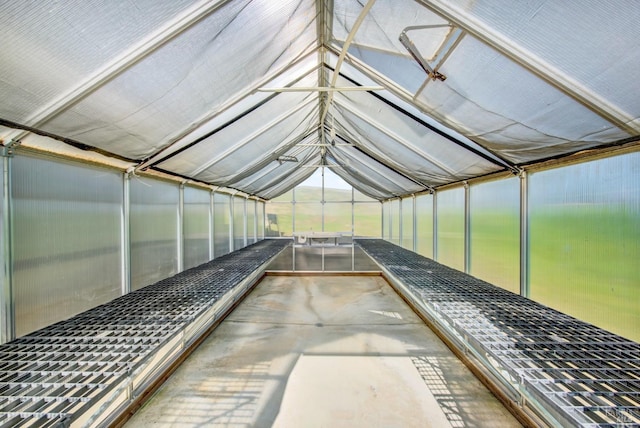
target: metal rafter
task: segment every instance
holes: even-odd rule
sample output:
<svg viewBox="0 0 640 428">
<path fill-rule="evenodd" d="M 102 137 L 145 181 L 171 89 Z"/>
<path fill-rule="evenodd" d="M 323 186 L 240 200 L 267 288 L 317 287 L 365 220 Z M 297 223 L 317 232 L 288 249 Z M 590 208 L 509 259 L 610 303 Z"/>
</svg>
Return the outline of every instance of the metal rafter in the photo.
<svg viewBox="0 0 640 428">
<path fill-rule="evenodd" d="M 335 87 L 340 69 L 348 51 L 349 47 L 355 36 L 360 26 L 375 3 L 376 0 L 368 0 L 353 25 L 342 47 L 342 49 L 338 56 L 338 60 L 331 80 L 330 87 Z M 320 124 L 323 124 L 332 101 L 333 96 L 333 92 L 329 92 L 326 103 L 324 106 L 320 119 Z"/>
<path fill-rule="evenodd" d="M 39 110 L 27 118 L 25 125 L 31 127 L 37 127 L 50 120 L 68 109 L 118 76 L 149 55 L 222 7 L 231 0 L 221 0 L 215 1 L 203 0 L 190 7 L 126 50 L 76 86 Z M 13 140 L 23 138 L 28 132 L 21 131 L 16 135 L 12 135 Z"/>
<path fill-rule="evenodd" d="M 487 27 L 484 23 L 466 13 L 453 2 L 448 2 L 441 0 L 416 0 L 421 4 L 435 13 L 493 48 L 586 107 L 590 110 L 631 135 L 637 135 L 640 131 L 640 123 L 636 122 L 634 118 L 606 99 L 595 93 L 556 67 L 543 60 L 497 31 Z"/>
</svg>

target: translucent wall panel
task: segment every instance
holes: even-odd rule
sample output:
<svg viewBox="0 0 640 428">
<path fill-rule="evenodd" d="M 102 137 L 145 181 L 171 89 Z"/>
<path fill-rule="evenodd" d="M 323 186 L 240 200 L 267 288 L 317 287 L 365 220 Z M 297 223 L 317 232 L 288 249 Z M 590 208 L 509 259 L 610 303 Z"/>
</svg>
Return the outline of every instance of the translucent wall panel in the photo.
<svg viewBox="0 0 640 428">
<path fill-rule="evenodd" d="M 230 209 L 231 199 L 230 195 L 218 193 L 214 193 L 214 256 L 217 257 L 221 256 L 230 252 Z"/>
<path fill-rule="evenodd" d="M 413 223 L 414 213 L 413 198 L 404 198 L 401 203 L 402 205 L 402 233 L 401 246 L 407 249 L 413 250 L 413 239 L 414 227 Z"/>
<path fill-rule="evenodd" d="M 130 182 L 131 187 L 130 191 L 131 199 L 130 205 L 131 275 L 131 285 L 133 291 L 178 273 L 178 223 L 179 189 L 178 185 L 163 181 L 139 177 L 134 177 Z"/>
<path fill-rule="evenodd" d="M 245 246 L 246 218 L 246 199 L 239 197 L 233 197 L 233 240 L 234 244 L 233 249 L 234 251 L 242 248 Z"/>
<path fill-rule="evenodd" d="M 350 234 L 352 231 L 352 203 L 349 202 L 345 203 L 324 203 L 324 230 L 331 232 L 345 232 Z"/>
<path fill-rule="evenodd" d="M 257 214 L 257 240 L 261 240 L 265 238 L 265 202 L 256 202 Z"/>
<path fill-rule="evenodd" d="M 356 203 L 354 205 L 354 236 L 361 237 L 372 237 L 379 238 L 381 237 L 382 215 L 382 204 L 377 202 L 371 203 Z"/>
<path fill-rule="evenodd" d="M 295 205 L 295 232 L 322 231 L 322 212 L 323 208 L 321 202 L 297 202 Z"/>
<path fill-rule="evenodd" d="M 21 336 L 42 327 L 69 317 L 110 300 L 120 295 L 122 287 L 121 244 L 121 218 L 123 198 L 122 176 L 118 172 L 39 158 L 16 156 L 13 160 L 13 248 L 14 270 L 13 296 L 15 305 L 15 321 L 16 335 Z"/>
<path fill-rule="evenodd" d="M 416 247 L 417 245 L 416 252 L 426 257 L 433 258 L 433 195 L 429 194 L 416 196 Z"/>
<path fill-rule="evenodd" d="M 265 236 L 269 237 L 292 236 L 293 230 L 293 209 L 294 205 L 290 202 L 270 202 L 265 205 L 266 215 Z"/>
<path fill-rule="evenodd" d="M 385 240 L 390 241 L 391 239 L 391 217 L 390 202 L 388 201 L 384 203 L 382 208 L 383 210 L 383 236 Z"/>
<path fill-rule="evenodd" d="M 256 200 L 247 200 L 246 204 L 247 208 L 246 207 L 247 215 L 247 243 L 252 244 L 256 242 L 256 226 L 255 222 L 256 218 Z"/>
<path fill-rule="evenodd" d="M 191 187 L 184 187 L 183 232 L 184 268 L 187 269 L 209 261 L 210 211 L 210 191 Z"/>
<path fill-rule="evenodd" d="M 465 201 L 465 189 L 461 187 L 459 188 L 437 192 L 437 257 L 438 262 L 442 263 L 458 270 L 464 271 L 464 235 L 465 217 L 464 213 Z"/>
<path fill-rule="evenodd" d="M 507 179 L 483 183 L 471 186 L 470 191 L 471 235 L 471 274 L 477 277 L 516 293 L 520 292 L 519 278 L 520 270 L 520 207 L 519 178 L 515 177 Z"/>
<path fill-rule="evenodd" d="M 537 173 L 530 175 L 529 189 L 530 225 L 530 282 L 531 298 L 632 339 L 640 341 L 640 213 L 640 152 Z"/>
<path fill-rule="evenodd" d="M 400 246 L 400 200 L 396 199 L 389 202 L 390 206 L 389 220 L 390 224 L 390 241 Z"/>
</svg>

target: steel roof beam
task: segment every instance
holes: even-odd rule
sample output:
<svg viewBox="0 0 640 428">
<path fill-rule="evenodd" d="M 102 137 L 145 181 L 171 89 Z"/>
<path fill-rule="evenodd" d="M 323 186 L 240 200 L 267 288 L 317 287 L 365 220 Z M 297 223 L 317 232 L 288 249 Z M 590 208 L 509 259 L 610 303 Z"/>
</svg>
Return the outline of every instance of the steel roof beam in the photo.
<svg viewBox="0 0 640 428">
<path fill-rule="evenodd" d="M 506 36 L 488 27 L 481 21 L 466 13 L 454 3 L 441 0 L 416 0 L 421 4 L 438 15 L 480 40 L 550 84 L 603 118 L 631 135 L 637 135 L 640 131 L 640 122 L 611 102 L 590 90 L 585 86 L 562 71 L 511 40 Z"/>
</svg>

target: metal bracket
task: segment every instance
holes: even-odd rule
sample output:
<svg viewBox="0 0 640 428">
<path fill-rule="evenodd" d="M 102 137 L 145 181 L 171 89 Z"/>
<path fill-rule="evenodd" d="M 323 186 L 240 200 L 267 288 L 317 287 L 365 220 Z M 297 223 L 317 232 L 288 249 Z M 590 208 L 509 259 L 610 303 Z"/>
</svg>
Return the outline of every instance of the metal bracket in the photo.
<svg viewBox="0 0 640 428">
<path fill-rule="evenodd" d="M 0 145 L 0 156 L 3 157 L 12 157 L 14 154 L 14 149 L 21 144 L 21 140 L 16 140 L 12 139 L 7 141 Z"/>
<path fill-rule="evenodd" d="M 411 55 L 418 63 L 427 74 L 431 80 L 436 80 L 445 81 L 447 77 L 430 66 L 428 62 L 423 57 L 413 42 L 411 41 L 406 33 L 410 30 L 417 29 L 425 29 L 443 27 L 441 26 L 421 26 L 419 27 L 408 27 L 403 30 L 399 36 L 399 40 Z M 449 27 L 449 24 L 444 26 Z"/>
</svg>

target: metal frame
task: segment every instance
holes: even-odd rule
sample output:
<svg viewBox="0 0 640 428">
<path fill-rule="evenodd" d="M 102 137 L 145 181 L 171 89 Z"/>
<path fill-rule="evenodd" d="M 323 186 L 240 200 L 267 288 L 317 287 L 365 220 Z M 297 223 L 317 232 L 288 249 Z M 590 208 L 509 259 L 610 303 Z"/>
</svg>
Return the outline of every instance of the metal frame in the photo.
<svg viewBox="0 0 640 428">
<path fill-rule="evenodd" d="M 520 294 L 524 297 L 530 298 L 529 262 L 530 258 L 529 243 L 529 202 L 529 185 L 528 187 L 529 176 L 527 172 L 523 171 L 520 175 L 520 256 Z"/>
<path fill-rule="evenodd" d="M 0 246 L 0 253 L 3 261 L 2 266 L 3 268 L 0 274 L 0 339 L 1 343 L 7 342 L 15 337 L 15 308 L 13 296 L 13 282 L 12 219 L 12 159 L 10 154 L 6 153 L 0 157 L 2 168 L 2 205 L 0 209 L 0 218 L 2 230 Z"/>
<path fill-rule="evenodd" d="M 470 273 L 471 269 L 471 244 L 472 246 L 471 237 L 471 208 L 470 197 L 471 189 L 468 183 L 464 182 L 463 186 L 464 190 L 464 269 L 465 273 Z"/>
<path fill-rule="evenodd" d="M 125 295 L 132 291 L 131 280 L 131 232 L 130 228 L 131 210 L 131 172 L 125 172 L 123 175 L 123 204 L 122 209 L 121 234 L 122 280 L 122 295 Z"/>
</svg>

